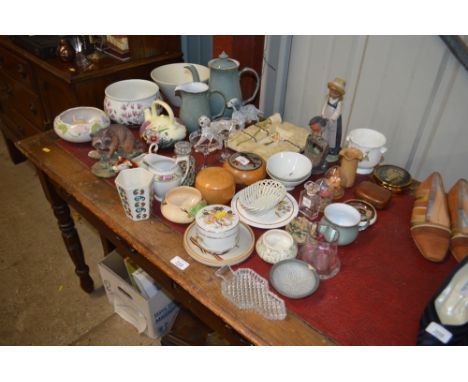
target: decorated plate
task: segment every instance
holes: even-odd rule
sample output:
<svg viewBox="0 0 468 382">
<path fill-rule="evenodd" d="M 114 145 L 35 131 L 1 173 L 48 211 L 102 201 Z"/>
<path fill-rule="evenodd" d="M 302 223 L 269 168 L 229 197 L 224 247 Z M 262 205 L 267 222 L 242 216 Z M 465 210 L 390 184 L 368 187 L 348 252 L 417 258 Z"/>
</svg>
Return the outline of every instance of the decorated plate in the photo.
<svg viewBox="0 0 468 382">
<path fill-rule="evenodd" d="M 283 227 L 293 220 L 298 214 L 299 210 L 297 202 L 291 194 L 287 193 L 283 200 L 274 208 L 262 214 L 254 214 L 250 213 L 245 209 L 243 207 L 239 200 L 239 192 L 233 198 L 231 202 L 231 208 L 239 217 L 241 221 L 253 227 L 265 229 L 270 229 Z"/>
<path fill-rule="evenodd" d="M 185 249 L 189 255 L 195 260 L 203 264 L 214 267 L 220 267 L 226 265 L 234 265 L 240 263 L 249 257 L 254 248 L 255 238 L 253 231 L 245 224 L 239 223 L 240 233 L 238 245 L 226 253 L 221 255 L 215 255 L 202 249 L 199 245 L 197 241 L 196 223 L 194 221 L 185 231 L 183 243 Z"/>
</svg>

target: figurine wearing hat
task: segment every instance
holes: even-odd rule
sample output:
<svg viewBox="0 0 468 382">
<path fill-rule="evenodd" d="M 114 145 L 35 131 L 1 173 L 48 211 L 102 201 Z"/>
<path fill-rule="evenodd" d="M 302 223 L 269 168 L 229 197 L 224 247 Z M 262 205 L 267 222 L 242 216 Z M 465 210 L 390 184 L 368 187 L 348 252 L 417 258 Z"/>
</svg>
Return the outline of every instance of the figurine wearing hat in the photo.
<svg viewBox="0 0 468 382">
<path fill-rule="evenodd" d="M 342 110 L 342 100 L 345 93 L 345 80 L 337 77 L 332 81 L 328 82 L 329 93 L 325 104 L 322 109 L 321 115 L 327 122 L 325 137 L 329 144 L 329 155 L 337 156 L 340 150 L 342 130 L 342 120 L 341 116 Z"/>
</svg>

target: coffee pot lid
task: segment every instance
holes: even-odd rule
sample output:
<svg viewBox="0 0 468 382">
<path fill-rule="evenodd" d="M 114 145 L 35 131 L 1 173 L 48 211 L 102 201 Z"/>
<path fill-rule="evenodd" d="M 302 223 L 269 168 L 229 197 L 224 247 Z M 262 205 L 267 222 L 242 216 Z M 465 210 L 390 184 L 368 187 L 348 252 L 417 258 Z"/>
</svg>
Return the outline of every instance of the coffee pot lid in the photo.
<svg viewBox="0 0 468 382">
<path fill-rule="evenodd" d="M 231 58 L 223 51 L 219 56 L 218 58 L 213 59 L 209 61 L 208 66 L 213 69 L 219 69 L 224 70 L 237 69 L 240 65 L 238 61 Z"/>
</svg>

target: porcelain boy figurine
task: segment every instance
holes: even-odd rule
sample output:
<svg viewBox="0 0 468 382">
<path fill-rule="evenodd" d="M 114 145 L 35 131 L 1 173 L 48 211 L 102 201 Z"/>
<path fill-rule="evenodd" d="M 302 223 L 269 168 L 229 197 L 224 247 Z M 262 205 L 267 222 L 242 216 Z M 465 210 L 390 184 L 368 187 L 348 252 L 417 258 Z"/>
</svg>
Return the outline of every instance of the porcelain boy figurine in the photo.
<svg viewBox="0 0 468 382">
<path fill-rule="evenodd" d="M 327 120 L 327 126 L 324 134 L 329 144 L 329 155 L 338 155 L 340 150 L 342 130 L 342 120 L 341 116 L 342 112 L 342 102 L 345 91 L 345 86 L 346 82 L 337 76 L 333 81 L 328 82 L 328 86 L 329 92 L 326 103 L 324 105 L 321 112 L 321 117 Z"/>
</svg>

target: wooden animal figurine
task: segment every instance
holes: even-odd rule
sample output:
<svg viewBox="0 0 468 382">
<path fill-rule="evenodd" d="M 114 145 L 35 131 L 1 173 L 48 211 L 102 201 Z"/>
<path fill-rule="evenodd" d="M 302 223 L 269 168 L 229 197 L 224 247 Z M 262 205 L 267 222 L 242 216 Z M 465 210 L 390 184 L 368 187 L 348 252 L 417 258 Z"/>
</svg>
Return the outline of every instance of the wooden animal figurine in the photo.
<svg viewBox="0 0 468 382">
<path fill-rule="evenodd" d="M 138 146 L 134 136 L 128 128 L 123 125 L 113 124 L 108 127 L 100 130 L 96 133 L 91 135 L 92 137 L 92 146 L 100 153 L 102 158 L 105 159 L 110 160 L 115 151 L 121 150 L 124 157 L 128 157 Z"/>
</svg>

